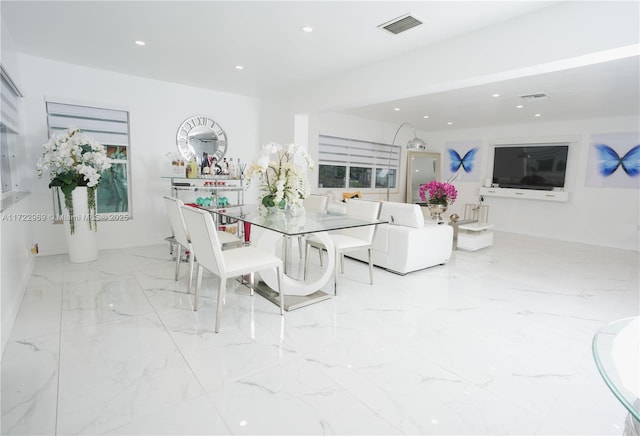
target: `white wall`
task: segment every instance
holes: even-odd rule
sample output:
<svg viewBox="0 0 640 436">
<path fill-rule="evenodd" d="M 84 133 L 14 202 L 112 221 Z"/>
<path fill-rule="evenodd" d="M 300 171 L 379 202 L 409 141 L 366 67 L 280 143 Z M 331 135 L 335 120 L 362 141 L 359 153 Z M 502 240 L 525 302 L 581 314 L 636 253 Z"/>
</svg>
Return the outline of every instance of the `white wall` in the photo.
<svg viewBox="0 0 640 436">
<path fill-rule="evenodd" d="M 447 210 L 447 216 L 453 213 L 463 216 L 465 203 L 477 204 L 479 200 L 479 189 L 484 180 L 491 177 L 492 165 L 492 145 L 498 143 L 517 143 L 567 141 L 571 142 L 568 162 L 566 188 L 569 193 L 569 201 L 560 203 L 535 200 L 484 197 L 484 204 L 489 205 L 489 219 L 497 230 L 625 249 L 640 250 L 640 192 L 636 189 L 593 188 L 585 186 L 589 142 L 590 134 L 632 131 L 638 131 L 640 127 L 637 117 L 625 117 L 574 121 L 559 123 L 541 123 L 431 132 L 416 132 L 428 143 L 427 151 L 442 153 L 441 165 L 443 169 L 448 161 L 445 156 L 445 141 L 478 140 L 483 142 L 480 179 L 477 183 L 454 181 L 459 193 L 458 200 Z M 328 113 L 313 117 L 310 130 L 310 151 L 317 160 L 317 133 L 390 143 L 397 127 L 336 113 Z M 406 152 L 403 151 L 403 171 L 400 176 L 401 188 L 390 196 L 392 201 L 405 201 Z M 401 138 L 402 134 L 411 136 L 411 129 L 404 128 L 398 136 L 397 144 L 405 144 L 409 137 Z M 385 196 L 383 192 L 375 191 L 364 196 L 371 199 L 378 199 Z M 312 186 L 317 186 L 317 171 L 313 182 Z"/>
<path fill-rule="evenodd" d="M 169 161 L 164 154 L 177 151 L 175 140 L 176 131 L 181 122 L 193 115 L 208 115 L 225 129 L 229 143 L 227 156 L 247 162 L 253 158 L 259 145 L 260 103 L 257 99 L 88 68 L 20 54 L 21 73 L 24 101 L 26 143 L 29 159 L 33 164 L 29 170 L 34 212 L 52 213 L 52 201 L 47 178 L 38 179 L 35 164 L 47 139 L 45 97 L 63 98 L 75 102 L 120 107 L 130 111 L 131 152 L 131 171 L 130 188 L 133 194 L 131 205 L 133 220 L 126 222 L 100 222 L 98 233 L 98 248 L 103 249 L 145 245 L 160 243 L 171 233 L 161 197 L 170 193 L 168 180 L 161 179 L 162 175 L 168 173 Z M 42 254 L 66 253 L 64 233 L 66 227 L 47 222 L 35 226 L 35 236 Z"/>
<path fill-rule="evenodd" d="M 33 242 L 33 232 L 30 222 L 11 217 L 30 216 L 30 197 L 26 196 L 15 204 L 1 212 L 4 218 L 0 224 L 1 232 L 0 245 L 0 259 L 2 272 L 0 281 L 1 291 L 1 339 L 3 352 L 7 343 L 34 265 L 35 255 L 31 255 L 30 248 Z"/>
<path fill-rule="evenodd" d="M 25 291 L 36 257 L 30 253 L 30 248 L 33 242 L 33 222 L 13 219 L 30 212 L 30 194 L 21 195 L 5 194 L 2 198 L 2 213 L 3 219 L 0 224 L 0 330 L 1 348 L 3 352 L 7 343 Z M 24 92 L 20 79 L 19 68 L 19 59 L 14 47 L 14 42 L 4 26 L 0 26 L 1 36 L 1 47 L 0 52 L 2 65 L 20 90 Z M 24 189 L 26 178 L 23 173 L 26 165 L 26 159 L 19 159 L 15 164 L 15 171 L 12 180 L 13 185 L 17 182 L 19 189 Z M 10 146 L 15 147 L 21 147 L 23 143 L 21 135 L 12 135 Z M 19 127 L 25 128 L 23 121 Z"/>
<path fill-rule="evenodd" d="M 566 189 L 569 193 L 569 202 L 553 202 L 534 200 L 486 197 L 484 203 L 490 206 L 489 219 L 498 230 L 547 237 L 555 239 L 634 250 L 640 250 L 640 191 L 634 189 L 585 187 L 589 142 L 591 134 L 634 131 L 640 130 L 640 123 L 637 117 L 621 117 L 572 121 L 559 123 L 540 123 L 461 130 L 452 130 L 431 133 L 425 138 L 430 144 L 438 146 L 444 157 L 445 141 L 466 140 L 483 140 L 481 180 L 477 183 L 455 182 L 460 192 L 460 198 L 447 214 L 455 212 L 462 216 L 465 203 L 479 203 L 479 186 L 492 175 L 491 146 L 496 143 L 571 141 L 568 159 Z"/>
</svg>

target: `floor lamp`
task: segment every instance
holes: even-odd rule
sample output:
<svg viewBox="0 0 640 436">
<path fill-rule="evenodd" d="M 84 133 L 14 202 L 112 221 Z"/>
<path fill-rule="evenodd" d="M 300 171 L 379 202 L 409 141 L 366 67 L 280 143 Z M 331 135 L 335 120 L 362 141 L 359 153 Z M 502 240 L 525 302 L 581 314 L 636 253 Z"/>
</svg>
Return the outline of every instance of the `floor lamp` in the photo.
<svg viewBox="0 0 640 436">
<path fill-rule="evenodd" d="M 399 132 L 404 126 L 410 126 L 413 130 L 413 138 L 409 140 L 406 146 L 407 150 L 426 150 L 426 143 L 421 139 L 417 137 L 414 126 L 407 122 L 403 122 L 398 128 L 394 136 L 393 141 L 390 148 L 388 164 L 387 181 L 387 191 L 386 200 L 389 201 L 390 197 L 390 177 L 391 163 L 393 148 Z M 399 162 L 402 154 L 402 147 L 400 150 Z"/>
</svg>

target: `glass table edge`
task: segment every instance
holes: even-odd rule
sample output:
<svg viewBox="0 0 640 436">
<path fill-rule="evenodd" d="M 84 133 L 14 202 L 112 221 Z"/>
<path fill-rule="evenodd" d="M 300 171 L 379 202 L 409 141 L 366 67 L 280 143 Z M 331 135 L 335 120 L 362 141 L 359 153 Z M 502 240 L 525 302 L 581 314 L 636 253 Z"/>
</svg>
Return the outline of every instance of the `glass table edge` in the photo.
<svg viewBox="0 0 640 436">
<path fill-rule="evenodd" d="M 349 217 L 345 214 L 334 214 L 336 213 L 325 214 L 325 216 L 346 217 L 356 220 L 359 220 L 363 222 L 345 225 L 334 228 L 328 229 L 307 230 L 286 232 L 276 228 L 264 225 L 263 223 L 257 223 L 252 221 L 244 220 L 242 216 L 237 216 L 231 213 L 225 213 L 226 209 L 232 209 L 251 205 L 233 205 L 235 206 L 217 207 L 194 206 L 200 209 L 213 213 L 219 214 L 238 221 L 243 221 L 262 228 L 284 234 L 287 236 L 298 236 L 308 234 L 324 232 L 353 228 L 371 226 L 376 226 L 379 224 L 386 224 L 390 221 L 377 219 L 370 222 L 353 217 Z"/>
<path fill-rule="evenodd" d="M 611 379 L 602 362 L 598 349 L 598 340 L 605 335 L 613 335 L 614 333 L 606 330 L 612 327 L 613 324 L 626 322 L 625 325 L 636 319 L 638 317 L 629 317 L 613 321 L 603 326 L 596 331 L 592 340 L 592 353 L 598 371 L 609 389 L 614 395 L 623 405 L 636 420 L 640 421 L 640 412 L 621 391 Z"/>
</svg>

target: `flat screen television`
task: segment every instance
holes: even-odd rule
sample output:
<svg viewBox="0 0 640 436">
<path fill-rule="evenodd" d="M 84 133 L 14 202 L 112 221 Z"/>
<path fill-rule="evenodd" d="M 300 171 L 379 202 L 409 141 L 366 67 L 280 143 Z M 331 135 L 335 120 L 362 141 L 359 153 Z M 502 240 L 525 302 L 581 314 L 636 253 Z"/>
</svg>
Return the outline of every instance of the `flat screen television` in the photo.
<svg viewBox="0 0 640 436">
<path fill-rule="evenodd" d="M 564 187 L 568 149 L 568 144 L 533 145 L 528 144 L 513 146 L 495 146 L 492 184 L 501 188 L 535 189 L 540 190 L 551 190 Z"/>
</svg>

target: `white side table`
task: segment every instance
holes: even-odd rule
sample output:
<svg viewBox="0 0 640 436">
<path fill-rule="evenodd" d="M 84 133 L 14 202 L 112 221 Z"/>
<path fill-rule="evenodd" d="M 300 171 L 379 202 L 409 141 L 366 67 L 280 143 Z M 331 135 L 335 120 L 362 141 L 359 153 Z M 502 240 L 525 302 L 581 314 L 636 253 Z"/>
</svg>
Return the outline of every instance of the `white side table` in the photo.
<svg viewBox="0 0 640 436">
<path fill-rule="evenodd" d="M 495 226 L 492 224 L 473 222 L 475 223 L 463 224 L 458 226 L 459 231 L 457 243 L 457 248 L 470 251 L 474 251 L 493 245 L 493 232 L 487 231 Z"/>
</svg>

